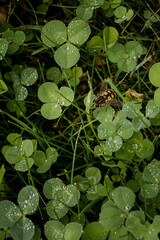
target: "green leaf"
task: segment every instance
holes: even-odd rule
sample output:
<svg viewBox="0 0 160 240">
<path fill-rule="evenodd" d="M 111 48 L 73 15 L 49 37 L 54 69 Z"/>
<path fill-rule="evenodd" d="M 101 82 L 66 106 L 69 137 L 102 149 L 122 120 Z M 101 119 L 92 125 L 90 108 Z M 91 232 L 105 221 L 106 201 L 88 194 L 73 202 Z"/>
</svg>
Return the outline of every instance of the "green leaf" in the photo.
<svg viewBox="0 0 160 240">
<path fill-rule="evenodd" d="M 122 146 L 123 142 L 121 137 L 119 136 L 115 136 L 113 137 L 109 137 L 109 138 L 106 142 L 106 148 L 111 152 L 115 152 L 119 150 Z"/>
<path fill-rule="evenodd" d="M 65 44 L 64 44 L 55 51 L 54 58 L 57 64 L 61 67 L 66 68 L 70 68 L 75 65 L 78 61 L 80 57 L 80 54 L 78 48 L 73 45 L 74 44 L 67 43 Z"/>
<path fill-rule="evenodd" d="M 126 161 L 131 163 L 132 160 L 135 154 L 135 151 L 132 145 L 134 145 L 129 143 L 131 142 L 126 142 L 128 143 L 124 143 L 121 148 L 117 151 L 115 152 L 115 156 L 119 159 L 121 159 L 126 160 Z"/>
<path fill-rule="evenodd" d="M 125 103 L 122 108 L 122 111 L 125 113 L 127 117 L 133 119 L 142 114 L 141 113 L 139 110 L 141 109 L 141 105 L 139 104 L 138 104 L 131 102 L 127 102 L 129 103 Z"/>
<path fill-rule="evenodd" d="M 7 107 L 10 112 L 16 112 L 17 116 L 22 116 L 22 114 L 25 114 L 27 109 L 25 105 L 25 102 L 19 101 L 11 100 L 7 102 Z"/>
<path fill-rule="evenodd" d="M 61 80 L 61 72 L 59 68 L 55 67 L 52 67 L 48 69 L 46 75 L 48 80 L 50 80 L 54 82 L 55 82 L 55 84 L 59 83 Z"/>
<path fill-rule="evenodd" d="M 32 85 L 37 81 L 38 77 L 38 73 L 36 69 L 34 68 L 29 67 L 24 69 L 23 69 L 21 73 L 21 81 L 23 85 L 28 86 Z"/>
<path fill-rule="evenodd" d="M 108 57 L 111 62 L 116 63 L 120 61 L 121 61 L 125 54 L 125 49 L 123 45 L 119 43 L 117 43 L 108 50 Z"/>
<path fill-rule="evenodd" d="M 19 171 L 26 171 L 30 168 L 31 168 L 34 162 L 32 158 L 28 158 L 27 156 L 30 156 L 33 152 L 33 146 L 31 141 L 29 140 L 25 140 L 22 144 L 20 148 L 16 146 L 8 148 L 8 149 L 5 154 L 5 157 L 8 162 L 12 164 L 15 164 L 15 169 Z"/>
<path fill-rule="evenodd" d="M 149 71 L 149 79 L 152 84 L 156 87 L 160 87 L 160 62 L 157 63 L 153 64 L 155 65 L 152 65 Z"/>
<path fill-rule="evenodd" d="M 49 170 L 53 163 L 57 160 L 58 154 L 55 148 L 48 148 L 46 151 L 46 155 L 41 151 L 39 151 L 39 150 L 34 153 L 33 158 L 35 162 L 35 165 L 38 166 L 37 172 L 39 173 L 43 173 Z"/>
<path fill-rule="evenodd" d="M 72 69 L 70 68 L 68 69 L 63 69 L 62 73 L 62 77 L 63 81 L 64 79 L 68 79 L 67 80 L 71 78 L 73 74 L 72 71 Z"/>
<path fill-rule="evenodd" d="M 74 20 L 70 22 L 67 29 L 68 29 L 68 40 L 72 43 L 76 45 L 81 45 L 85 43 L 89 37 L 90 33 L 91 35 L 91 30 L 89 25 L 85 21 L 79 20 Z"/>
<path fill-rule="evenodd" d="M 111 122 L 104 122 L 100 124 L 97 129 L 98 133 L 99 140 L 100 139 L 107 139 L 111 137 L 115 134 L 116 130 L 116 129 L 115 125 Z"/>
<path fill-rule="evenodd" d="M 128 211 L 127 212 L 134 206 L 135 200 L 135 195 L 132 190 L 126 187 L 120 187 L 122 186 L 115 188 L 112 193 L 112 196 L 113 200 L 117 207 L 124 211 Z"/>
<path fill-rule="evenodd" d="M 159 88 L 155 91 L 154 96 L 154 101 L 157 107 L 160 107 L 160 88 Z"/>
<path fill-rule="evenodd" d="M 87 225 L 84 230 L 84 235 L 82 235 L 82 240 L 96 240 L 94 239 L 99 240 L 105 240 L 107 237 L 109 231 L 107 230 L 109 229 L 104 228 L 100 222 L 94 222 L 87 224 Z"/>
<path fill-rule="evenodd" d="M 153 231 L 154 228 L 154 233 L 159 233 L 160 231 L 160 224 L 159 226 L 160 216 L 159 215 L 155 215 L 153 221 L 152 225 L 151 223 L 151 228 L 148 229 Z"/>
<path fill-rule="evenodd" d="M 156 117 L 159 112 L 160 112 L 160 108 L 156 106 L 155 102 L 153 101 L 155 100 L 149 100 L 146 107 L 146 117 L 151 118 L 152 118 Z"/>
<path fill-rule="evenodd" d="M 111 106 L 107 106 L 107 110 L 106 111 L 106 106 L 105 106 L 101 108 L 101 110 L 97 112 L 97 111 L 97 108 L 94 112 L 94 113 L 93 113 L 96 118 L 98 118 L 96 119 L 103 123 L 104 122 L 112 122 L 114 115 L 115 117 L 115 112 L 113 108 Z M 96 117 L 95 115 L 96 111 L 97 113 Z"/>
<path fill-rule="evenodd" d="M 80 81 L 80 77 L 82 76 L 83 72 L 82 68 L 80 67 L 76 67 L 78 66 L 72 68 L 71 76 L 72 75 L 69 80 L 70 85 L 74 87 L 78 85 Z"/>
<path fill-rule="evenodd" d="M 2 36 L 3 40 L 4 38 L 9 44 L 9 42 L 13 42 L 14 38 L 14 32 L 12 30 L 8 29 L 7 29 Z"/>
<path fill-rule="evenodd" d="M 72 222 L 68 224 L 65 226 L 64 236 L 64 240 L 79 240 L 82 234 L 82 229 L 83 229 L 82 225 L 76 222 Z"/>
<path fill-rule="evenodd" d="M 134 13 L 132 9 L 129 9 L 126 14 L 126 20 L 128 21 L 133 17 Z"/>
<path fill-rule="evenodd" d="M 89 184 L 88 180 L 84 177 L 80 176 L 82 175 L 78 175 L 74 177 L 74 183 L 76 183 L 76 186 L 78 190 L 83 192 L 87 190 L 89 186 Z"/>
<path fill-rule="evenodd" d="M 119 6 L 119 8 L 118 6 L 114 12 L 115 16 L 118 18 L 123 18 L 125 15 L 127 11 L 128 10 L 124 7 L 123 6 Z"/>
<path fill-rule="evenodd" d="M 160 180 L 160 162 L 156 160 L 152 160 L 152 161 L 149 165 L 145 167 L 143 174 L 144 181 L 151 183 L 154 183 L 159 184 Z"/>
<path fill-rule="evenodd" d="M 141 210 L 134 210 L 136 211 L 131 211 L 128 216 L 130 217 L 133 216 L 139 218 L 142 224 L 146 223 L 145 222 L 145 212 Z"/>
<path fill-rule="evenodd" d="M 57 103 L 58 90 L 59 92 L 57 85 L 55 83 L 47 82 L 45 83 L 44 83 L 39 87 L 38 92 L 38 97 L 40 100 L 41 101 L 44 103 L 49 103 L 53 102 Z"/>
<path fill-rule="evenodd" d="M 5 168 L 3 163 L 0 168 L 0 185 L 1 185 L 4 177 L 6 169 L 5 171 Z"/>
<path fill-rule="evenodd" d="M 141 44 L 135 41 L 129 41 L 124 47 L 123 45 L 118 43 L 111 47 L 108 51 L 108 57 L 110 61 L 118 64 L 118 69 L 119 67 L 120 71 L 129 72 L 134 70 L 137 64 L 137 60 L 141 55 L 143 52 L 143 50 Z"/>
<path fill-rule="evenodd" d="M 44 230 L 45 236 L 46 236 L 48 240 L 63 240 L 64 238 L 63 239 L 64 231 L 64 225 L 60 222 L 53 220 L 46 222 L 45 227 L 44 225 Z"/>
<path fill-rule="evenodd" d="M 21 160 L 15 164 L 15 169 L 18 171 L 23 171 L 21 172 L 27 171 L 31 168 L 34 163 L 34 160 L 31 158 L 26 158 L 24 155 L 22 159 L 23 160 Z"/>
<path fill-rule="evenodd" d="M 6 232 L 2 230 L 0 230 L 0 238 L 1 240 L 5 240 L 6 238 Z"/>
<path fill-rule="evenodd" d="M 47 147 L 46 154 L 47 159 L 51 160 L 53 164 L 55 162 L 58 156 L 57 150 L 55 148 L 51 147 L 49 147 L 48 149 Z"/>
<path fill-rule="evenodd" d="M 74 78 L 78 78 L 82 76 L 83 72 L 82 68 L 81 67 L 77 67 L 77 66 L 73 68 L 72 69 L 72 77 Z"/>
<path fill-rule="evenodd" d="M 93 201 L 98 198 L 103 196 L 103 197 L 107 195 L 106 192 L 106 191 L 105 187 L 101 184 L 99 183 L 100 184 L 92 185 L 92 186 L 88 188 L 86 196 L 88 200 Z"/>
<path fill-rule="evenodd" d="M 76 205 L 76 203 L 77 205 L 80 198 L 80 193 L 77 188 L 73 185 L 68 185 L 64 187 L 62 192 L 61 199 L 62 197 L 62 202 L 67 206 L 72 207 Z"/>
<path fill-rule="evenodd" d="M 81 0 L 81 4 L 85 7 L 89 6 L 94 8 L 98 8 L 102 5 L 104 4 L 104 0 L 86 0 L 88 1 L 84 0 Z"/>
<path fill-rule="evenodd" d="M 41 232 L 40 228 L 36 225 L 35 226 L 35 231 L 34 235 L 31 240 L 40 240 L 41 236 Z"/>
<path fill-rule="evenodd" d="M 122 210 L 117 208 L 115 204 L 111 201 L 106 201 L 102 206 L 101 213 L 100 211 L 99 221 L 102 225 L 104 228 L 109 229 L 119 228 L 123 223 L 125 219 L 125 215 L 123 211 Z"/>
<path fill-rule="evenodd" d="M 109 1 L 110 3 L 110 7 L 112 8 L 116 8 L 120 5 L 121 1 L 122 0 L 113 0 Z"/>
<path fill-rule="evenodd" d="M 127 231 L 124 225 L 123 224 L 120 228 L 114 229 L 110 231 L 109 240 L 129 240 L 129 236 Z"/>
<path fill-rule="evenodd" d="M 111 47 L 117 42 L 119 34 L 117 30 L 115 29 L 117 28 L 111 27 L 105 27 L 103 31 L 103 39 L 107 47 L 109 48 Z"/>
<path fill-rule="evenodd" d="M 85 176 L 88 180 L 89 184 L 94 185 L 100 182 L 101 178 L 101 173 L 99 169 L 95 167 L 92 167 L 88 168 L 85 172 Z"/>
<path fill-rule="evenodd" d="M 43 188 L 43 192 L 46 197 L 46 198 L 50 199 L 54 199 L 57 195 L 57 193 L 60 197 L 63 191 L 64 186 L 65 187 L 64 183 L 58 178 L 53 178 L 48 180 L 47 180 L 44 185 Z"/>
<path fill-rule="evenodd" d="M 66 41 L 67 37 L 67 32 L 66 27 L 64 23 L 58 20 L 53 20 L 49 22 L 42 28 L 41 36 L 42 42 L 48 47 L 55 47 L 55 46 L 63 44 Z"/>
<path fill-rule="evenodd" d="M 139 190 L 139 184 L 136 180 L 132 179 L 130 179 L 127 183 L 127 187 L 129 188 L 134 192 L 140 191 Z"/>
<path fill-rule="evenodd" d="M 119 125 L 118 130 L 118 135 L 122 137 L 123 139 L 127 139 L 131 137 L 133 134 L 133 127 L 132 123 L 128 120 L 126 119 L 122 119 L 124 120 L 120 120 L 118 123 L 118 127 Z"/>
<path fill-rule="evenodd" d="M 135 41 L 129 41 L 125 46 L 125 50 L 127 54 L 129 54 L 130 57 L 133 58 L 134 62 L 136 59 L 136 57 L 140 57 L 142 55 L 143 51 L 142 47 L 140 43 Z"/>
<path fill-rule="evenodd" d="M 159 188 L 157 184 L 153 184 L 154 183 L 150 184 L 144 184 L 141 189 L 141 191 L 142 197 L 147 198 L 154 198 L 158 195 L 159 191 Z"/>
<path fill-rule="evenodd" d="M 22 188 L 18 195 L 18 203 L 23 213 L 23 214 L 27 215 L 25 214 L 33 214 L 36 210 L 38 206 L 39 200 L 39 196 L 37 190 L 32 186 L 27 186 L 23 188 Z"/>
<path fill-rule="evenodd" d="M 8 142 L 13 145 L 19 147 L 20 147 L 22 142 L 22 138 L 20 134 L 16 133 L 10 133 L 7 137 Z"/>
<path fill-rule="evenodd" d="M 118 67 L 120 71 L 128 72 L 133 71 L 136 67 L 137 63 L 137 59 L 135 59 L 131 57 L 127 54 L 126 54 L 122 60 L 118 62 Z"/>
<path fill-rule="evenodd" d="M 19 209 L 15 204 L 10 201 L 6 200 L 0 202 L 0 210 L 1 208 L 0 215 L 0 227 L 2 228 L 6 227 L 10 227 L 16 223 L 20 218 L 21 217 L 21 213 Z"/>
<path fill-rule="evenodd" d="M 71 105 L 72 101 L 73 103 L 74 97 L 74 93 L 71 88 L 67 87 L 61 87 L 59 91 L 59 93 L 60 93 L 58 97 L 59 101 L 59 104 L 63 106 L 67 106 Z"/>
<path fill-rule="evenodd" d="M 155 118 L 150 119 L 152 125 L 155 126 L 159 126 L 160 124 L 160 113 L 158 113 Z"/>
<path fill-rule="evenodd" d="M 18 101 L 24 101 L 26 98 L 28 94 L 28 90 L 25 88 L 27 87 L 21 86 L 20 85 L 16 87 L 15 94 L 15 100 Z"/>
<path fill-rule="evenodd" d="M 140 130 L 144 128 L 146 128 L 150 127 L 151 123 L 149 122 L 151 121 L 146 118 L 141 114 L 141 117 L 136 117 L 132 120 L 132 124 L 133 124 L 134 131 L 138 132 Z"/>
<path fill-rule="evenodd" d="M 0 59 L 1 61 L 4 57 L 7 51 L 8 47 L 8 43 L 5 39 L 1 38 L 0 39 Z"/>
<path fill-rule="evenodd" d="M 25 156 L 30 157 L 33 153 L 33 144 L 31 140 L 26 139 L 26 140 L 23 141 L 21 147 L 22 151 L 26 152 L 25 153 Z"/>
<path fill-rule="evenodd" d="M 91 7 L 87 7 L 89 8 L 82 6 L 84 5 L 79 5 L 76 10 L 76 14 L 81 20 L 86 21 L 90 19 L 92 17 L 93 13 L 93 8 Z"/>
<path fill-rule="evenodd" d="M 97 145 L 97 147 L 96 145 L 94 149 L 94 153 L 96 156 L 100 156 L 103 155 L 103 150 L 101 146 Z"/>
<path fill-rule="evenodd" d="M 16 147 L 18 146 L 13 146 L 15 147 L 10 147 L 7 151 L 5 155 L 6 160 L 11 164 L 14 164 L 22 159 L 22 151 L 18 148 Z"/>
<path fill-rule="evenodd" d="M 8 91 L 8 87 L 7 86 L 3 80 L 0 80 L 0 95 L 1 95 L 6 92 Z"/>
<path fill-rule="evenodd" d="M 89 46 L 87 47 L 95 49 L 100 49 L 104 48 L 104 43 L 103 39 L 99 36 L 94 36 L 94 38 L 93 36 L 89 42 Z"/>
<path fill-rule="evenodd" d="M 114 21 L 117 23 L 121 23 L 126 20 L 129 21 L 132 17 L 134 14 L 133 10 L 131 9 L 130 8 L 127 12 L 127 9 L 125 7 L 121 6 L 119 6 L 114 12 L 115 15 L 117 19 Z"/>
<path fill-rule="evenodd" d="M 151 157 L 154 152 L 154 146 L 152 142 L 148 139 L 143 139 L 141 142 L 140 146 L 139 147 L 136 152 L 136 155 L 141 158 L 143 159 Z"/>
<path fill-rule="evenodd" d="M 46 207 L 47 213 L 49 216 L 50 217 L 55 220 L 60 219 L 66 215 L 68 211 L 68 207 L 63 204 L 62 201 L 61 201 L 57 199 L 54 199 L 48 202 Z"/>
<path fill-rule="evenodd" d="M 18 51 L 19 50 L 19 46 L 17 44 L 13 43 L 10 43 L 12 44 L 8 45 L 7 53 L 8 55 L 12 55 Z"/>
<path fill-rule="evenodd" d="M 16 31 L 14 35 L 14 43 L 20 46 L 21 45 L 25 42 L 25 37 L 26 39 L 25 33 L 22 31 Z"/>
<path fill-rule="evenodd" d="M 41 109 L 41 113 L 43 117 L 49 120 L 52 120 L 57 118 L 60 117 L 62 111 L 61 107 L 57 104 L 53 103 L 46 103 L 42 105 Z"/>
<path fill-rule="evenodd" d="M 140 219 L 134 216 L 129 216 L 126 221 L 126 227 L 127 231 L 128 231 L 133 234 L 133 235 L 136 239 L 144 237 L 146 234 L 146 226 L 141 224 Z"/>
<path fill-rule="evenodd" d="M 42 14 L 46 14 L 46 12 L 47 12 L 49 7 L 47 3 L 43 3 L 45 4 L 40 4 L 37 6 L 37 10 Z"/>
<path fill-rule="evenodd" d="M 12 71 L 10 72 L 9 73 L 9 79 L 11 79 L 16 86 L 19 86 L 20 85 L 20 81 L 19 74 L 17 72 L 13 71 Z"/>
<path fill-rule="evenodd" d="M 33 223 L 30 219 L 24 217 L 22 218 L 12 227 L 11 232 L 11 236 L 12 236 L 14 240 L 31 240 L 34 235 L 35 231 L 35 227 Z"/>
<path fill-rule="evenodd" d="M 37 150 L 34 154 L 33 156 L 34 162 L 36 166 L 40 166 L 44 164 L 46 159 L 46 157 L 43 151 Z"/>
</svg>

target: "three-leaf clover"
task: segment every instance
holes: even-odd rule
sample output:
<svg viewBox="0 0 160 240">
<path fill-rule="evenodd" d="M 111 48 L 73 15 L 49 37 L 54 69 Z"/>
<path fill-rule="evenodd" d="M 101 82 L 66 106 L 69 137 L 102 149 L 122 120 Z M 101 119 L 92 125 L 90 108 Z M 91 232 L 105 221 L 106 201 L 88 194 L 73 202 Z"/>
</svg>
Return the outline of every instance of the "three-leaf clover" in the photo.
<svg viewBox="0 0 160 240">
<path fill-rule="evenodd" d="M 42 28 L 41 36 L 42 42 L 48 47 L 57 47 L 57 49 L 54 54 L 54 58 L 57 64 L 62 67 L 65 68 L 69 68 L 75 65 L 78 61 L 80 57 L 79 48 L 78 50 L 77 46 L 80 46 L 85 43 L 89 36 L 91 32 L 90 28 L 88 24 L 82 20 L 72 20 L 69 24 L 67 28 L 64 23 L 58 20 L 54 20 L 49 22 Z"/>
</svg>

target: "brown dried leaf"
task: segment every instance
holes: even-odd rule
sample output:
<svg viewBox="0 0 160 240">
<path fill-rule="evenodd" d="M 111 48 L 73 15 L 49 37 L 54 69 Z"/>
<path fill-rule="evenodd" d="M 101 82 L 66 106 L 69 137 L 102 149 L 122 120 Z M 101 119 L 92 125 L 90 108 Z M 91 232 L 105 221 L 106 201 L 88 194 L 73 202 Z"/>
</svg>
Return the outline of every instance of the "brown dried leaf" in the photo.
<svg viewBox="0 0 160 240">
<path fill-rule="evenodd" d="M 137 98 L 143 98 L 143 94 L 142 93 L 138 93 L 130 89 L 128 89 L 128 91 L 126 93 L 126 97 L 131 98 L 131 96 L 133 96 Z"/>
<path fill-rule="evenodd" d="M 4 8 L 0 6 L 0 24 L 6 23 L 7 21 L 7 10 Z"/>
</svg>

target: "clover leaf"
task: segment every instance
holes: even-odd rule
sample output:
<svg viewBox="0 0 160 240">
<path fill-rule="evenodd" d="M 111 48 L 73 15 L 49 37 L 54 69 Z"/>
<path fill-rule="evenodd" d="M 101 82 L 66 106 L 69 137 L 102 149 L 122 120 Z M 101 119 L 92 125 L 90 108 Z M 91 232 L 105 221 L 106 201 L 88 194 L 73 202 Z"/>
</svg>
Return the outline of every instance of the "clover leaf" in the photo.
<svg viewBox="0 0 160 240">
<path fill-rule="evenodd" d="M 91 30 L 89 26 L 85 21 L 81 20 L 74 20 L 70 22 L 67 28 L 66 27 L 64 23 L 58 20 L 54 20 L 49 22 L 42 28 L 41 38 L 43 43 L 48 47 L 58 47 L 54 54 L 54 58 L 57 64 L 62 67 L 65 68 L 69 68 L 75 65 L 79 59 L 80 58 L 80 54 L 78 48 L 72 44 L 78 45 L 82 45 L 88 38 L 91 32 Z M 66 42 L 67 40 L 67 36 L 68 38 L 68 42 Z"/>
<path fill-rule="evenodd" d="M 159 112 L 160 112 L 160 108 L 155 104 L 154 100 L 149 100 L 146 106 L 146 117 L 151 118 L 152 118 L 156 117 Z"/>
<path fill-rule="evenodd" d="M 41 38 L 44 44 L 48 47 L 54 47 L 63 43 L 67 40 L 67 32 L 66 27 L 64 23 L 58 20 L 53 20 L 49 22 L 42 28 L 41 37 Z"/>
<path fill-rule="evenodd" d="M 128 211 L 134 206 L 135 200 L 135 196 L 134 192 L 130 189 L 129 188 L 120 186 L 120 187 L 115 188 L 112 193 L 112 197 L 114 202 L 118 208 L 124 211 Z"/>
<path fill-rule="evenodd" d="M 132 9 L 129 9 L 127 12 L 127 9 L 125 7 L 121 6 L 119 6 L 119 7 L 115 9 L 114 14 L 116 18 L 115 22 L 117 23 L 121 23 L 126 20 L 127 21 L 129 21 L 132 17 L 134 13 Z"/>
<path fill-rule="evenodd" d="M 112 27 L 105 27 L 103 31 L 103 38 L 104 42 L 108 48 L 112 47 L 116 42 L 118 39 L 118 35 L 119 37 L 118 30 L 117 32 L 116 28 Z"/>
<path fill-rule="evenodd" d="M 80 57 L 80 54 L 78 48 L 74 46 L 74 45 L 70 43 L 65 43 L 67 44 L 64 44 L 55 51 L 54 58 L 57 64 L 60 66 L 64 68 L 69 68 L 75 65 L 78 61 Z"/>
<path fill-rule="evenodd" d="M 111 229 L 118 228 L 122 225 L 125 219 L 125 215 L 123 210 L 119 209 L 114 202 L 110 201 L 106 201 L 102 206 L 101 211 L 99 217 L 99 221 L 102 225 L 104 227 L 107 229 Z M 120 201 L 120 198 L 119 199 Z"/>
<path fill-rule="evenodd" d="M 38 166 L 37 172 L 39 173 L 43 173 L 49 170 L 53 163 L 55 163 L 57 159 L 58 155 L 58 154 L 55 148 L 50 148 L 52 147 L 48 148 L 47 147 L 46 154 L 43 152 L 39 150 L 36 151 L 33 156 L 34 162 L 36 166 Z"/>
<path fill-rule="evenodd" d="M 82 45 L 85 41 L 86 43 L 86 41 L 91 33 L 91 30 L 89 26 L 85 21 L 79 20 L 74 20 L 70 22 L 67 29 L 68 29 L 68 40 L 72 43 L 76 45 Z"/>
<path fill-rule="evenodd" d="M 31 168 L 34 163 L 34 161 L 31 157 L 31 156 L 33 153 L 33 144 L 31 140 L 27 140 L 27 139 L 23 141 L 20 147 L 16 146 L 12 147 L 9 147 L 5 154 L 5 157 L 7 161 L 11 164 L 15 164 L 15 169 L 22 172 L 26 171 L 30 168 Z"/>
<path fill-rule="evenodd" d="M 145 181 L 149 183 L 154 183 L 159 184 L 160 180 L 160 162 L 155 159 L 153 160 L 152 160 L 150 164 L 147 166 L 145 168 L 143 172 L 143 176 L 144 180 Z"/>
<path fill-rule="evenodd" d="M 72 90 L 71 89 L 67 87 L 62 87 L 59 91 L 57 86 L 55 83 L 47 82 L 46 82 L 39 87 L 38 92 L 38 96 L 40 100 L 44 103 L 41 108 L 41 113 L 43 116 L 44 117 L 49 120 L 58 118 L 61 114 L 62 110 L 60 105 L 69 106 L 74 99 L 74 94 Z"/>
<path fill-rule="evenodd" d="M 76 186 L 72 185 L 73 184 L 65 185 L 60 179 L 56 178 L 52 178 L 52 179 L 47 180 L 44 185 L 43 191 L 45 195 L 48 199 L 50 199 L 52 200 L 48 202 L 47 207 L 47 211 L 48 215 L 54 219 L 63 218 L 61 217 L 65 216 L 68 211 L 68 207 L 72 207 L 76 205 L 78 202 L 80 198 L 80 193 Z"/>
<path fill-rule="evenodd" d="M 0 202 L 0 210 L 1 208 L 0 215 L 0 226 L 1 228 L 6 227 L 10 227 L 17 222 L 20 218 L 22 214 L 21 213 L 19 209 L 15 204 L 10 201 L 6 200 Z"/>
<path fill-rule="evenodd" d="M 160 106 L 160 88 L 157 88 L 154 94 L 154 101 L 157 107 L 159 108 Z"/>
<path fill-rule="evenodd" d="M 155 65 L 152 65 L 149 71 L 149 79 L 152 84 L 156 87 L 160 87 L 160 62 L 157 63 L 153 64 Z"/>
<path fill-rule="evenodd" d="M 0 41 L 0 59 L 1 61 L 4 57 L 8 49 L 8 42 L 4 39 L 1 38 Z"/>
<path fill-rule="evenodd" d="M 125 45 L 125 46 L 119 43 L 116 44 L 110 48 L 109 47 L 108 53 L 108 57 L 111 62 L 117 63 L 118 67 L 121 71 L 128 72 L 133 71 L 135 68 L 136 67 L 138 58 L 142 55 L 143 51 L 141 44 L 139 42 L 131 41 Z"/>
<path fill-rule="evenodd" d="M 86 7 L 85 5 L 81 4 L 77 7 L 76 11 L 76 15 L 82 20 L 86 21 L 90 19 L 92 17 L 93 13 L 93 7 Z"/>
</svg>

